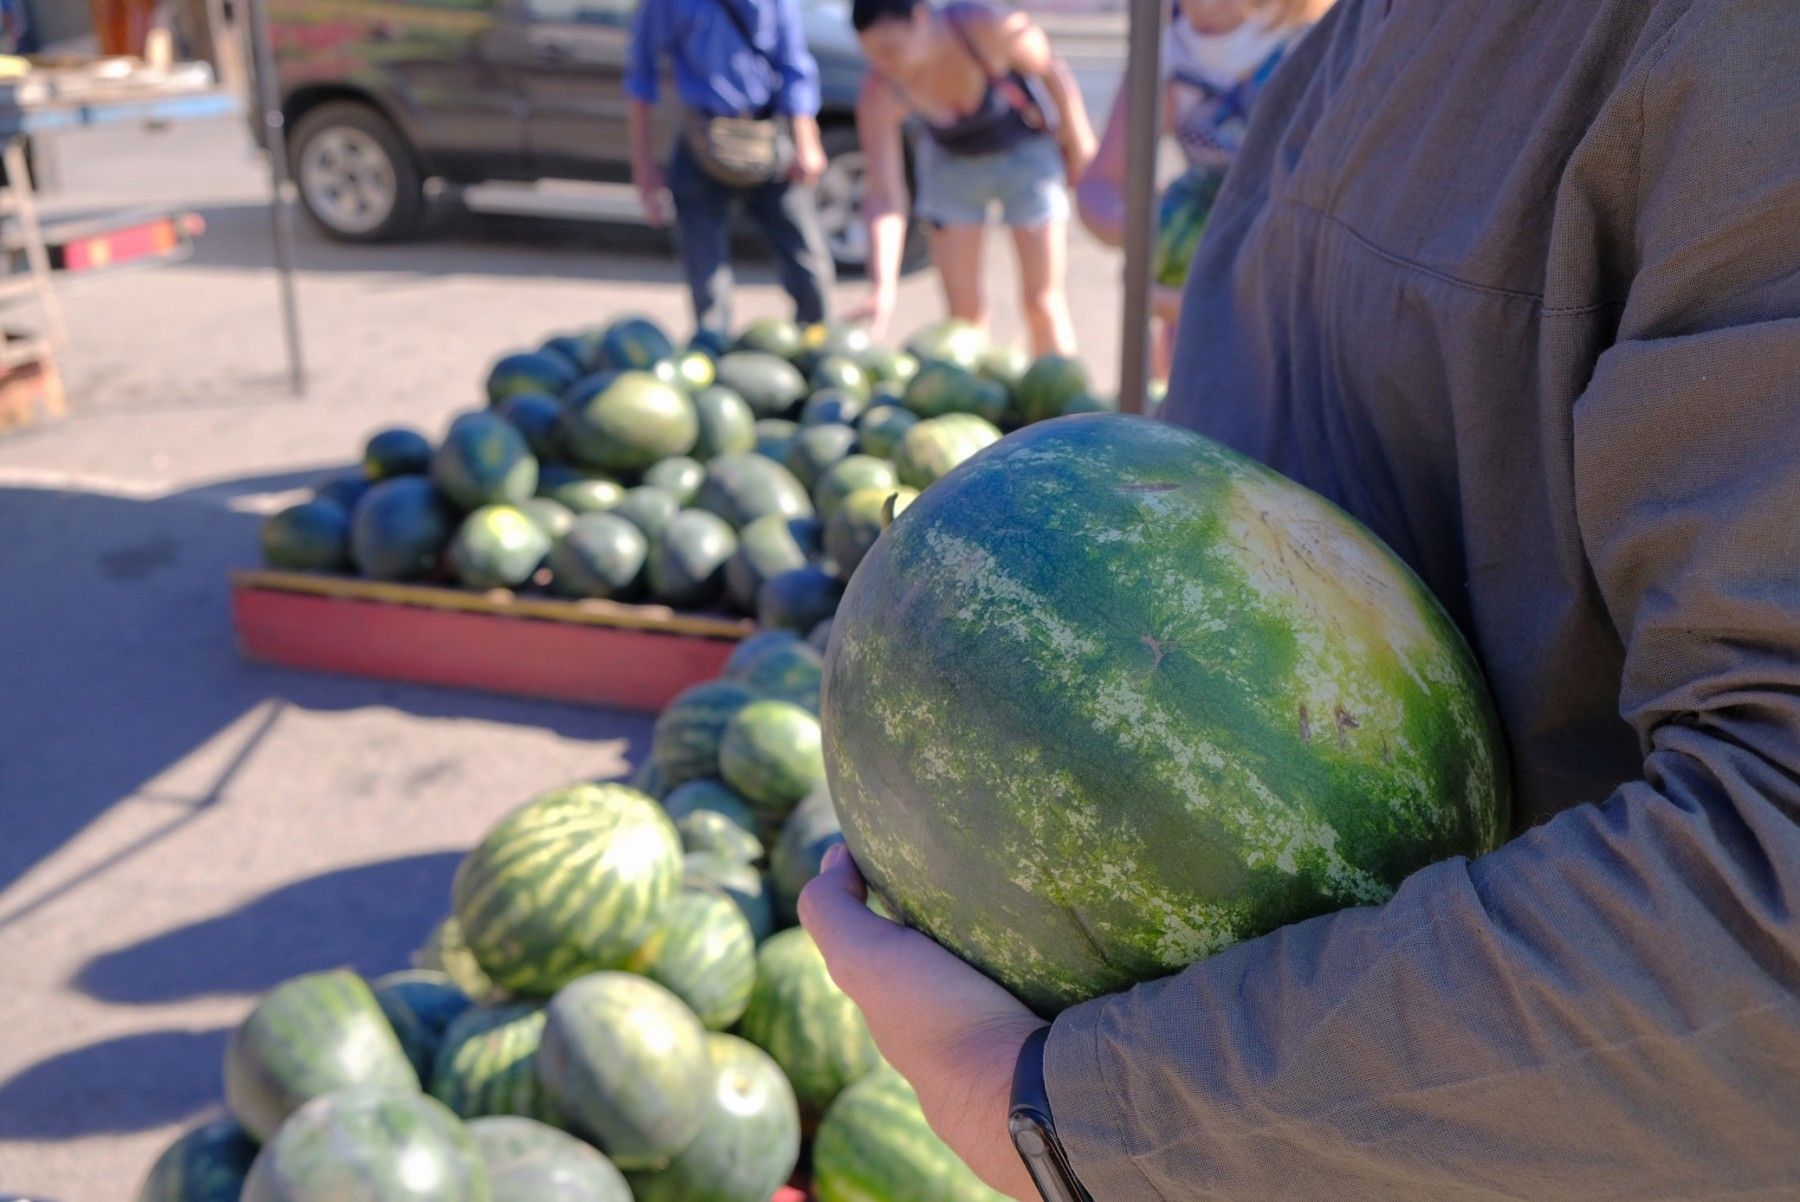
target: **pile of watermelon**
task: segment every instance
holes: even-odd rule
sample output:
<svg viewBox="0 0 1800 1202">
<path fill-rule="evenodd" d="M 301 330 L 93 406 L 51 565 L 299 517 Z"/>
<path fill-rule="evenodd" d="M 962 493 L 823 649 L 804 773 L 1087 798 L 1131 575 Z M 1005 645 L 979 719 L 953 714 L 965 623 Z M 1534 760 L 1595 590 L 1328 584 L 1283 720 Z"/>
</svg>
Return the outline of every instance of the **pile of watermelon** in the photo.
<svg viewBox="0 0 1800 1202">
<path fill-rule="evenodd" d="M 485 408 L 459 415 L 436 443 L 415 429 L 383 429 L 368 439 L 359 468 L 327 480 L 311 498 L 272 515 L 261 532 L 265 561 L 278 569 L 355 574 L 376 580 L 444 582 L 482 591 L 541 589 L 563 597 L 655 602 L 685 610 L 736 610 L 771 626 L 806 633 L 832 614 L 841 587 L 888 517 L 960 462 L 1014 428 L 1064 413 L 1112 407 L 1093 397 L 1081 363 L 1056 355 L 1033 362 L 1017 349 L 992 347 L 976 328 L 952 320 L 928 327 L 897 352 L 877 346 L 861 327 L 758 321 L 731 343 L 700 336 L 679 349 L 657 325 L 639 316 L 502 356 L 487 374 Z"/>
<path fill-rule="evenodd" d="M 821 1202 L 878 1198 L 998 1200 L 928 1129 L 911 1088 L 880 1058 L 859 1010 L 834 984 L 814 943 L 794 922 L 795 898 L 842 835 L 825 780 L 819 719 L 822 654 L 792 630 L 764 630 L 739 644 L 720 679 L 688 689 L 656 720 L 650 755 L 631 783 L 584 783 L 553 791 L 507 814 L 465 858 L 454 879 L 449 913 L 415 957 L 416 968 L 368 981 L 343 969 L 295 977 L 266 994 L 230 1040 L 223 1070 L 227 1117 L 186 1132 L 154 1164 L 139 1202 L 630 1202 L 759 1202 L 804 1196 L 787 1183 L 800 1182 Z"/>
</svg>

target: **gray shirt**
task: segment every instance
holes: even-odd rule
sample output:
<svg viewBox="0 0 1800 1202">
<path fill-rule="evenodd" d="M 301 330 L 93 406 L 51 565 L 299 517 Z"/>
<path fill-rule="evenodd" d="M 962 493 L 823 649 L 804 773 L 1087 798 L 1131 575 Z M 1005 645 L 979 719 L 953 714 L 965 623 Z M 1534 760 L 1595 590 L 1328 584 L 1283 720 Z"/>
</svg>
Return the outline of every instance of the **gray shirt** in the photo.
<svg viewBox="0 0 1800 1202">
<path fill-rule="evenodd" d="M 1501 851 L 1417 872 L 1390 903 L 1304 922 L 1057 1019 L 1046 1055 L 1052 1107 L 1077 1171 L 1098 1198 L 1413 1200 L 1800 1198 L 1800 453 L 1800 8 L 1791 0 L 1343 0 L 1272 80 L 1192 269 L 1167 415 L 1267 462 L 1354 512 L 1412 564 L 1470 636 L 1494 688 L 1514 759 L 1518 833 Z"/>
</svg>

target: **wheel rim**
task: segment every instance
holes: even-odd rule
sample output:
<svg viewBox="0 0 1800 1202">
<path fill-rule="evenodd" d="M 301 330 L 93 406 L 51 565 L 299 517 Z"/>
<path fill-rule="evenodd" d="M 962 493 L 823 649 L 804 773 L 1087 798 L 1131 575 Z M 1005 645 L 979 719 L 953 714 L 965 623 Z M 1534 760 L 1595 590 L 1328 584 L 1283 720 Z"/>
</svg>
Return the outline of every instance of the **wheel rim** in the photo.
<svg viewBox="0 0 1800 1202">
<path fill-rule="evenodd" d="M 847 151 L 830 159 L 817 187 L 817 206 L 822 233 L 834 261 L 842 266 L 859 268 L 866 266 L 870 251 L 867 230 L 861 218 L 861 209 L 865 180 L 865 162 L 861 151 Z"/>
<path fill-rule="evenodd" d="M 365 235 L 380 226 L 393 212 L 398 194 L 394 162 L 379 141 L 363 130 L 343 125 L 324 129 L 308 140 L 300 156 L 299 185 L 309 208 L 320 220 L 339 232 Z"/>
</svg>

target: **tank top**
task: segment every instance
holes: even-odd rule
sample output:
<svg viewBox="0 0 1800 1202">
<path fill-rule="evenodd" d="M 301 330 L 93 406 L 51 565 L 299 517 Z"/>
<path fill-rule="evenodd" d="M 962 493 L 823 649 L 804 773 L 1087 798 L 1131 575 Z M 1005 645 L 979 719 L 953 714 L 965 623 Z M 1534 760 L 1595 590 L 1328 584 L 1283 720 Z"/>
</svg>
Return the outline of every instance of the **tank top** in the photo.
<svg viewBox="0 0 1800 1202">
<path fill-rule="evenodd" d="M 981 100 L 973 111 L 944 125 L 926 121 L 896 82 L 885 80 L 901 101 L 916 115 L 929 137 L 947 153 L 969 157 L 1001 153 L 1030 138 L 1048 133 L 1047 109 L 1040 100 L 1033 81 L 1017 70 L 1001 73 L 993 72 L 968 34 L 961 16 L 966 6 L 953 3 L 942 10 L 942 17 L 988 81 Z"/>
</svg>

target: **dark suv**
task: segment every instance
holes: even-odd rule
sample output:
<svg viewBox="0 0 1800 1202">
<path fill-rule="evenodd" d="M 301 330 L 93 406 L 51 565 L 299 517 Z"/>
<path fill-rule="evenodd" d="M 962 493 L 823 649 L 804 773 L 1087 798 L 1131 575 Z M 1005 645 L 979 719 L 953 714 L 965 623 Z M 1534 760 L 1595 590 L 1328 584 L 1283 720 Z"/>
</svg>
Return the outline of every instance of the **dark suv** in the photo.
<svg viewBox="0 0 1800 1202">
<path fill-rule="evenodd" d="M 269 9 L 294 177 L 308 215 L 327 235 L 347 241 L 392 240 L 412 232 L 424 213 L 424 182 L 436 178 L 454 185 L 547 179 L 622 182 L 629 178 L 623 75 L 635 0 L 270 0 Z M 824 101 L 820 117 L 829 166 L 818 193 L 826 237 L 841 267 L 855 271 L 867 257 L 867 240 L 859 219 L 863 171 L 852 115 L 864 64 L 850 27 L 846 0 L 800 0 L 810 46 L 819 65 Z"/>
</svg>

